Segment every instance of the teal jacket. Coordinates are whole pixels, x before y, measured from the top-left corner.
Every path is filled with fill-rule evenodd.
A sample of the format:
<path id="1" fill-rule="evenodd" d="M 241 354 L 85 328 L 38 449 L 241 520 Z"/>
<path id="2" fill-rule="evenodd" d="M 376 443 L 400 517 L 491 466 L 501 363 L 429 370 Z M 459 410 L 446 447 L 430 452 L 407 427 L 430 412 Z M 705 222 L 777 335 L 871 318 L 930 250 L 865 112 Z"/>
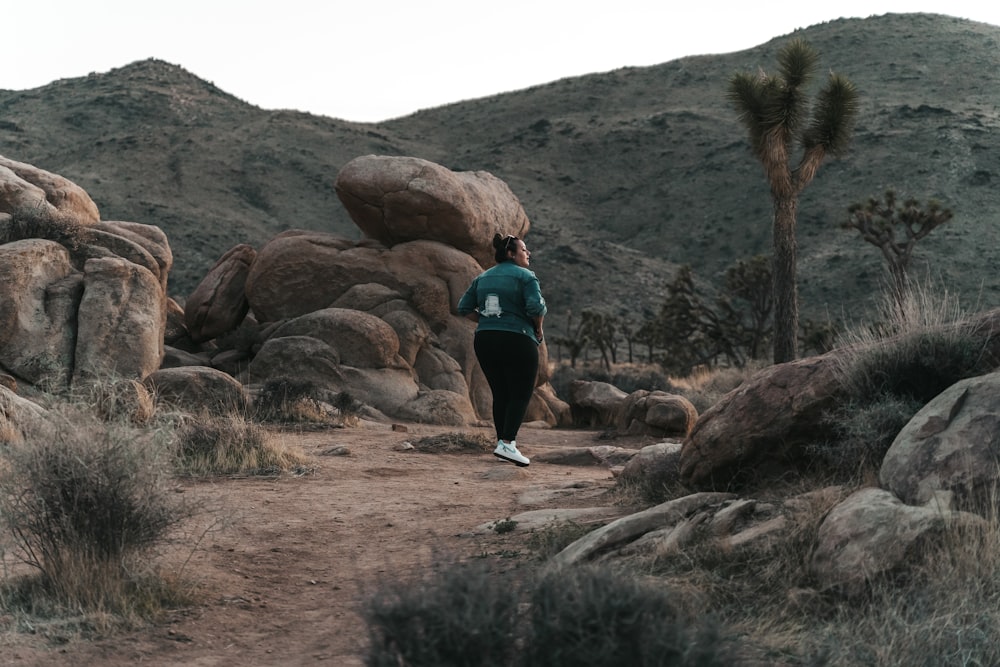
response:
<path id="1" fill-rule="evenodd" d="M 548 310 L 541 294 L 538 280 L 533 272 L 506 260 L 477 276 L 459 301 L 458 314 L 463 315 L 479 312 L 477 331 L 487 330 L 517 332 L 529 336 L 536 344 L 540 343 L 535 334 L 534 318 L 544 316 Z"/>

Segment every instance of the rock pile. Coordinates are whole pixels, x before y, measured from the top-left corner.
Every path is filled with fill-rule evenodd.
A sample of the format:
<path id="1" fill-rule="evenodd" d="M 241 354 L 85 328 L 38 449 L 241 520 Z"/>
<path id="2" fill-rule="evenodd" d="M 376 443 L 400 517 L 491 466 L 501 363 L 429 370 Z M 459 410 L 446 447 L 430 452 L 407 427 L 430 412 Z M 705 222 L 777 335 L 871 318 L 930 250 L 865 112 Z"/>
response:
<path id="1" fill-rule="evenodd" d="M 456 173 L 416 157 L 363 156 L 345 165 L 333 186 L 365 237 L 354 241 L 319 232 L 288 230 L 257 249 L 241 243 L 222 255 L 187 299 L 171 299 L 166 292 L 172 257 L 166 236 L 158 228 L 137 223 L 101 221 L 96 205 L 83 190 L 65 178 L 0 157 L 0 370 L 29 385 L 68 386 L 113 375 L 143 381 L 162 398 L 204 406 L 206 392 L 218 391 L 216 404 L 240 404 L 240 390 L 250 402 L 255 388 L 284 377 L 308 382 L 322 395 L 348 395 L 376 416 L 458 426 L 489 418 L 491 395 L 471 350 L 474 325 L 454 312 L 459 298 L 474 277 L 492 263 L 492 234 L 527 235 L 531 223 L 507 185 L 486 172 Z M 555 425 L 568 423 L 569 409 L 550 388 L 544 345 L 537 393 L 526 419 Z"/>

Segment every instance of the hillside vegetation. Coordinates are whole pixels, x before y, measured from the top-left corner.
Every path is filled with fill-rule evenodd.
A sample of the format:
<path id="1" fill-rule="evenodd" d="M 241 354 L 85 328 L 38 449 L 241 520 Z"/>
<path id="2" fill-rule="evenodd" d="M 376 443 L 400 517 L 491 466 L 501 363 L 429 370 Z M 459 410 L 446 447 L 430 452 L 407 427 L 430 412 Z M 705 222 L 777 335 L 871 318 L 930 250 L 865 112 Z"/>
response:
<path id="1" fill-rule="evenodd" d="M 170 294 L 184 298 L 219 256 L 238 242 L 259 246 L 283 229 L 302 228 L 360 237 L 331 187 L 338 171 L 347 161 L 364 154 L 413 155 L 459 170 L 486 170 L 505 180 L 521 200 L 533 224 L 529 242 L 557 332 L 566 309 L 601 308 L 612 314 L 652 314 L 678 265 L 691 264 L 699 283 L 711 287 L 734 261 L 770 251 L 771 202 L 762 171 L 725 96 L 728 77 L 737 70 L 772 69 L 786 34 L 752 49 L 729 54 L 692 56 L 652 66 L 568 78 L 529 89 L 438 107 L 377 124 L 354 123 L 292 111 L 265 110 L 246 103 L 177 66 L 154 59 L 25 91 L 0 91 L 0 154 L 64 175 L 88 190 L 106 219 L 158 224 L 169 235 L 175 258 Z M 861 93 L 861 112 L 848 156 L 825 164 L 800 201 L 798 230 L 801 307 L 804 318 L 843 319 L 865 309 L 884 278 L 883 261 L 876 249 L 841 227 L 849 205 L 893 187 L 901 196 L 940 200 L 955 212 L 954 220 L 917 246 L 913 269 L 930 274 L 974 308 L 997 302 L 1000 278 L 995 271 L 1000 221 L 1000 27 L 938 15 L 894 14 L 863 19 L 840 19 L 794 32 L 820 51 L 820 72 L 832 70 L 850 77 Z M 301 84 L 338 87 L 335 69 L 325 81 Z"/>

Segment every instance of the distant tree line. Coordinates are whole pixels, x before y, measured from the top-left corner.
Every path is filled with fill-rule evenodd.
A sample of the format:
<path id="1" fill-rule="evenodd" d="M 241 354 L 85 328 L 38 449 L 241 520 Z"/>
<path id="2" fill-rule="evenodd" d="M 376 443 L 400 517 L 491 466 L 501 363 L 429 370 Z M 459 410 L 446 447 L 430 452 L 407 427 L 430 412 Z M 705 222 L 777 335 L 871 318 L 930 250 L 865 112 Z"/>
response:
<path id="1" fill-rule="evenodd" d="M 564 335 L 551 338 L 561 359 L 565 355 L 573 366 L 592 349 L 606 368 L 619 361 L 657 363 L 670 372 L 684 374 L 697 366 L 715 366 L 721 364 L 740 367 L 764 354 L 770 341 L 773 304 L 771 262 L 767 256 L 757 256 L 747 260 L 737 262 L 726 270 L 721 291 L 713 299 L 696 288 L 691 266 L 683 265 L 665 289 L 665 297 L 657 313 L 640 321 L 633 316 L 620 317 L 592 309 L 582 311 L 578 316 L 569 311 Z"/>
<path id="2" fill-rule="evenodd" d="M 564 335 L 551 337 L 559 361 L 566 357 L 574 368 L 580 358 L 588 362 L 588 352 L 595 351 L 605 369 L 621 361 L 659 364 L 667 372 L 684 376 L 697 367 L 731 366 L 741 368 L 765 358 L 773 345 L 775 307 L 773 261 L 769 256 L 758 255 L 728 266 L 715 296 L 708 296 L 696 286 L 692 267 L 683 264 L 664 290 L 664 299 L 657 312 L 638 321 L 635 315 L 617 316 L 593 308 L 576 314 L 567 311 Z M 866 202 L 849 205 L 842 227 L 859 232 L 859 238 L 881 249 L 891 279 L 885 287 L 899 306 L 909 286 L 908 269 L 915 244 L 936 228 L 951 220 L 954 214 L 932 198 L 925 206 L 911 197 L 900 203 L 894 191 L 889 189 L 882 199 L 872 197 Z M 797 346 L 805 352 L 821 353 L 831 349 L 837 333 L 835 324 L 804 319 L 797 324 Z"/>

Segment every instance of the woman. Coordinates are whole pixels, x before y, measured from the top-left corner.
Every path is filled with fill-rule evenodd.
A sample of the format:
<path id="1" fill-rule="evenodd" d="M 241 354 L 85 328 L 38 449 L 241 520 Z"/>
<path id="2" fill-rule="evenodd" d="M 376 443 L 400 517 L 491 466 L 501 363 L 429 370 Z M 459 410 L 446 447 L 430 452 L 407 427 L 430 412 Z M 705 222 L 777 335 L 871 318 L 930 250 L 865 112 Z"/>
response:
<path id="1" fill-rule="evenodd" d="M 543 319 L 547 309 L 535 274 L 529 270 L 530 254 L 523 240 L 513 236 L 502 237 L 497 233 L 493 239 L 496 265 L 476 277 L 459 302 L 458 312 L 478 323 L 474 340 L 475 353 L 490 387 L 493 398 L 492 413 L 498 441 L 493 455 L 522 467 L 529 465 L 530 460 L 518 451 L 516 437 L 527 410 L 535 385 L 538 367 L 538 347 L 543 337 Z"/>

